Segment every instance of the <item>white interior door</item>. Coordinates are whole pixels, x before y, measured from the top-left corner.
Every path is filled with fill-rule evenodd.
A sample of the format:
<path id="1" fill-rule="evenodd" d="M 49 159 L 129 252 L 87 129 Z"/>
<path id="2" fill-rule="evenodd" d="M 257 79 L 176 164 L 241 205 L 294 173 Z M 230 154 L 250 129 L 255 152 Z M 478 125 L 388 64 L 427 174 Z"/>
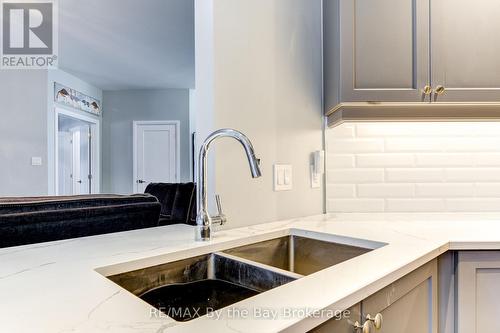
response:
<path id="1" fill-rule="evenodd" d="M 90 137 L 89 132 L 91 128 L 87 125 L 77 127 L 72 130 L 73 144 L 73 162 L 72 160 L 73 168 L 73 195 L 91 194 L 91 171 Z"/>
<path id="2" fill-rule="evenodd" d="M 166 122 L 136 122 L 134 130 L 134 188 L 136 193 L 143 193 L 148 184 L 154 182 L 162 182 L 167 183 L 178 182 L 179 171 L 178 168 L 178 143 L 178 123 Z"/>
<path id="3" fill-rule="evenodd" d="M 58 134 L 58 175 L 59 179 L 58 186 L 59 186 L 58 193 L 61 195 L 69 195 L 73 194 L 73 166 L 72 162 L 73 152 L 73 142 L 72 133 L 65 131 L 59 131 Z"/>
<path id="4" fill-rule="evenodd" d="M 81 161 L 80 156 L 81 158 L 80 143 L 81 139 L 80 130 L 72 132 L 73 141 L 72 150 L 73 148 L 72 160 L 73 170 L 72 174 L 73 184 L 72 188 L 73 190 L 73 195 L 78 195 L 82 194 L 81 166 Z"/>
<path id="5" fill-rule="evenodd" d="M 90 125 L 80 126 L 77 130 L 80 134 L 79 151 L 80 149 L 80 171 L 79 176 L 80 194 L 91 194 L 91 146 L 90 139 L 91 141 L 90 130 Z"/>

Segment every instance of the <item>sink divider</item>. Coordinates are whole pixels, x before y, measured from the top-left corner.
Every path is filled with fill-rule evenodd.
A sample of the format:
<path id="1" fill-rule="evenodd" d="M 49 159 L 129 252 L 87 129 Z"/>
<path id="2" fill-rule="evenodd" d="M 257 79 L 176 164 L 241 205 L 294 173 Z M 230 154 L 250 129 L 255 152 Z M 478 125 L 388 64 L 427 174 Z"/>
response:
<path id="1" fill-rule="evenodd" d="M 269 271 L 282 275 L 289 277 L 295 280 L 305 276 L 291 271 L 285 270 L 279 268 L 264 264 L 251 260 L 240 257 L 225 253 L 221 252 L 216 252 L 212 254 L 215 256 L 223 257 L 227 259 L 243 263 L 249 265 L 253 266 Z"/>

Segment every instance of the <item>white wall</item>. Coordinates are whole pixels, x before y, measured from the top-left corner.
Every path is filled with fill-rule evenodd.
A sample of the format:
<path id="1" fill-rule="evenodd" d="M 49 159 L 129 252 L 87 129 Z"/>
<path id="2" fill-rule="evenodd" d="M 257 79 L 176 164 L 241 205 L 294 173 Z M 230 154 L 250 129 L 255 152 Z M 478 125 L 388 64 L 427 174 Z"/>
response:
<path id="1" fill-rule="evenodd" d="M 327 131 L 327 207 L 330 212 L 412 212 L 426 211 L 447 212 L 500 211 L 500 123 L 367 123 L 345 124 Z"/>
<path id="2" fill-rule="evenodd" d="M 140 90 L 104 91 L 103 118 L 103 176 L 103 192 L 128 194 L 133 193 L 133 121 L 180 120 L 180 137 L 181 181 L 185 182 L 191 179 L 190 175 L 189 118 L 189 89 L 162 89 L 160 90 Z"/>
<path id="3" fill-rule="evenodd" d="M 228 228 L 287 218 L 322 213 L 322 190 L 310 188 L 309 172 L 310 154 L 315 150 L 322 149 L 321 64 L 321 0 L 199 0 L 195 2 L 196 38 L 196 128 L 201 140 L 211 130 L 223 127 L 237 128 L 248 135 L 262 161 L 263 177 L 259 179 L 251 179 L 246 158 L 239 144 L 228 140 L 215 143 L 215 191 L 221 195 L 225 211 L 229 218 Z M 274 163 L 292 164 L 294 169 L 294 190 L 286 192 L 273 192 L 273 181 L 272 168 Z"/>
<path id="4" fill-rule="evenodd" d="M 0 128 L 0 196 L 23 196 L 46 195 L 48 191 L 47 146 L 47 121 L 46 114 L 47 96 L 46 92 L 47 78 L 47 72 L 42 70 L 2 70 L 0 74 L 0 113 L 1 117 Z M 41 157 L 43 166 L 31 166 L 31 157 Z"/>

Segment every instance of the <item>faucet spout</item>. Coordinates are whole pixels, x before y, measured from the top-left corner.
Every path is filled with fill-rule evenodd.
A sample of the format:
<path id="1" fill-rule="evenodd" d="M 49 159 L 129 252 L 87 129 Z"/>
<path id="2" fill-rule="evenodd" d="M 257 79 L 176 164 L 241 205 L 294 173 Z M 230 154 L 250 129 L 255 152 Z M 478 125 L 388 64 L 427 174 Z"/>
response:
<path id="1" fill-rule="evenodd" d="M 239 131 L 232 129 L 220 129 L 209 135 L 201 146 L 198 158 L 197 201 L 197 216 L 196 220 L 195 237 L 196 241 L 206 241 L 211 239 L 212 233 L 212 225 L 215 223 L 222 224 L 226 222 L 226 218 L 222 213 L 220 202 L 218 200 L 218 205 L 219 212 L 217 216 L 210 216 L 208 209 L 207 180 L 207 169 L 208 153 L 212 143 L 220 138 L 227 137 L 232 138 L 240 142 L 247 156 L 252 177 L 257 178 L 261 176 L 260 161 L 256 156 L 252 143 L 244 134 Z"/>

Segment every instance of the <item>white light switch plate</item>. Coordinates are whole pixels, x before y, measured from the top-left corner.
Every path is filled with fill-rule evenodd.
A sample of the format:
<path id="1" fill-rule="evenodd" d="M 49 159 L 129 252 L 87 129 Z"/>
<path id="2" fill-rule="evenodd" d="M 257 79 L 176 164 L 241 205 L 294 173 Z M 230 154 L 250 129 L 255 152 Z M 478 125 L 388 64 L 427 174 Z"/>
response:
<path id="1" fill-rule="evenodd" d="M 42 164 L 42 158 L 40 157 L 32 157 L 31 160 L 31 165 L 34 166 L 41 166 Z"/>
<path id="2" fill-rule="evenodd" d="M 292 165 L 276 164 L 274 166 L 274 191 L 283 191 L 292 190 L 293 186 L 293 174 Z"/>

